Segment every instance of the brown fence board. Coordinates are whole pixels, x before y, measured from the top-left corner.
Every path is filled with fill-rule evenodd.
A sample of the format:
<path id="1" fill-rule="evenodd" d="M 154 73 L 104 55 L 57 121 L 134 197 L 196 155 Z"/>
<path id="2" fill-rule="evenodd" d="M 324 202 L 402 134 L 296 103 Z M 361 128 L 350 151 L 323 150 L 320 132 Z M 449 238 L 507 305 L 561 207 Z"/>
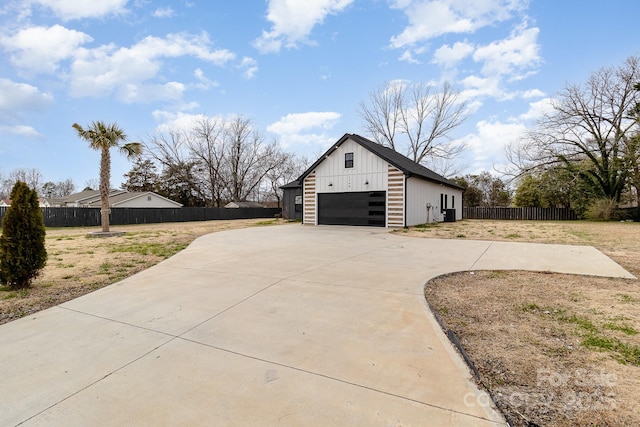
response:
<path id="1" fill-rule="evenodd" d="M 572 209 L 566 208 L 549 208 L 527 207 L 516 208 L 506 207 L 465 207 L 463 210 L 463 219 L 470 219 L 507 220 L 538 220 L 542 221 L 549 220 L 561 221 L 568 220 L 578 220 L 576 213 Z"/>

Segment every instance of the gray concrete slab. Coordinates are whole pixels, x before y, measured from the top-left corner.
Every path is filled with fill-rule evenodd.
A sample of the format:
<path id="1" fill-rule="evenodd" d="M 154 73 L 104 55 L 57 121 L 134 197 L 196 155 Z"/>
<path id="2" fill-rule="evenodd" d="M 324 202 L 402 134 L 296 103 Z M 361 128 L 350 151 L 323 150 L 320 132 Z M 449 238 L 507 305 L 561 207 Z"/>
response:
<path id="1" fill-rule="evenodd" d="M 201 237 L 181 253 L 133 277 L 57 307 L 0 326 L 0 396 L 0 425 L 388 425 L 489 426 L 505 424 L 501 416 L 488 404 L 489 398 L 475 386 L 468 370 L 437 325 L 421 292 L 428 279 L 443 273 L 476 269 L 527 269 L 620 277 L 633 277 L 614 262 L 593 248 L 454 240 L 417 239 L 393 235 L 382 229 L 288 225 L 221 232 Z"/>
<path id="2" fill-rule="evenodd" d="M 4 401 L 0 405 L 0 425 L 5 426 L 17 425 L 30 417 L 48 409 L 101 380 L 117 370 L 170 341 L 173 337 L 160 333 L 131 326 L 60 308 L 55 307 L 0 326 L 0 395 Z M 65 425 L 64 420 L 58 420 L 57 425 Z"/>
<path id="3" fill-rule="evenodd" d="M 634 279 L 635 277 L 592 246 L 577 246 L 521 243 L 517 242 L 492 242 L 488 249 L 478 261 L 473 265 L 473 269 L 483 270 L 500 269 L 546 271 L 574 274 Z"/>
<path id="4" fill-rule="evenodd" d="M 154 274 L 150 281 L 145 275 L 137 275 L 85 296 L 62 304 L 61 307 L 88 314 L 176 336 L 181 334 L 273 284 L 277 279 L 252 275 L 219 273 L 220 274 L 203 274 L 203 270 L 178 268 L 162 265 L 151 269 L 164 274 Z"/>

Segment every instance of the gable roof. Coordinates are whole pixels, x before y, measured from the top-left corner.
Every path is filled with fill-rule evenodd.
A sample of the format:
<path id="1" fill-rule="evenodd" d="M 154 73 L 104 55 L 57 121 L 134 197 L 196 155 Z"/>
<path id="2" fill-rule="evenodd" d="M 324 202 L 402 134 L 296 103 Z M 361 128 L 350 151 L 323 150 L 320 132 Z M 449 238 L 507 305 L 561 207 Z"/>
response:
<path id="1" fill-rule="evenodd" d="M 228 208 L 235 208 L 233 207 L 242 208 L 264 208 L 264 207 L 261 203 L 252 201 L 233 201 L 228 203 L 228 204 L 223 207 Z"/>
<path id="2" fill-rule="evenodd" d="M 75 193 L 56 199 L 64 203 L 84 203 L 86 204 L 94 202 L 96 200 L 100 200 L 100 190 L 84 190 L 80 192 Z M 126 190 L 121 190 L 111 189 L 109 193 L 109 197 L 112 197 L 116 195 L 126 193 Z"/>
<path id="3" fill-rule="evenodd" d="M 157 198 L 166 200 L 166 201 L 170 202 L 178 207 L 182 207 L 182 204 L 169 199 L 158 194 L 153 192 L 131 192 L 123 191 L 123 192 L 114 194 L 113 192 L 109 197 L 109 205 L 112 207 L 117 207 L 118 205 L 128 201 L 151 195 Z M 96 200 L 98 201 L 94 201 L 87 206 L 91 207 L 101 207 L 101 200 Z"/>
<path id="4" fill-rule="evenodd" d="M 415 176 L 430 181 L 458 189 L 463 189 L 460 186 L 429 169 L 415 162 L 403 155 L 389 148 L 376 143 L 359 135 L 347 133 L 339 140 L 296 180 L 300 183 L 327 157 L 342 144 L 349 139 L 360 145 L 366 149 L 394 166 L 408 176 Z M 289 186 L 294 183 L 290 183 L 286 185 Z"/>

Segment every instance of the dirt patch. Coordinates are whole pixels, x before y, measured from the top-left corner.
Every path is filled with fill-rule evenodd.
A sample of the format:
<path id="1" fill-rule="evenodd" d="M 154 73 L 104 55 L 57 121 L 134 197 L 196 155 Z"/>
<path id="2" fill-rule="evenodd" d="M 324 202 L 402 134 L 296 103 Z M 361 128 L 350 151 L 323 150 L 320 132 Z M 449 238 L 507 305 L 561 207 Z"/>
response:
<path id="1" fill-rule="evenodd" d="M 125 231 L 124 235 L 105 238 L 88 237 L 86 233 L 97 230 L 93 228 L 70 228 L 48 229 L 45 242 L 48 254 L 47 265 L 29 289 L 13 291 L 5 287 L 0 287 L 0 325 L 40 310 L 65 302 L 123 279 L 147 268 L 173 255 L 186 247 L 197 237 L 214 232 L 232 229 L 266 225 L 283 224 L 283 220 L 244 220 L 213 221 L 116 226 L 110 227 L 115 231 Z"/>
<path id="2" fill-rule="evenodd" d="M 460 272 L 434 279 L 426 285 L 425 294 L 430 306 L 441 319 L 446 329 L 454 332 L 480 374 L 480 381 L 494 396 L 500 407 L 514 426 L 640 426 L 640 406 L 637 397 L 640 392 L 640 286 L 637 280 L 616 279 L 515 271 Z M 422 227 L 396 231 L 401 234 L 420 237 L 515 241 L 588 245 L 594 245 L 636 276 L 640 276 L 640 224 L 630 223 L 464 221 L 457 223 Z"/>

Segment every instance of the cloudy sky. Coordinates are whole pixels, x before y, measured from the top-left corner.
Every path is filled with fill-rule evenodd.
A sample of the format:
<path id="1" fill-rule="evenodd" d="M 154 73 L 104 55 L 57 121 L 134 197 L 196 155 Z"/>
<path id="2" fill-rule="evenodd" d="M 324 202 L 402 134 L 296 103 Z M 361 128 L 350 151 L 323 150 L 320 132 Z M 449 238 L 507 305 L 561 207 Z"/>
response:
<path id="1" fill-rule="evenodd" d="M 567 83 L 581 83 L 598 68 L 619 65 L 629 56 L 640 54 L 638 20 L 640 5 L 636 0 L 595 1 L 497 0 L 247 0 L 232 1 L 186 0 L 11 0 L 0 3 L 0 174 L 5 176 L 15 168 L 37 168 L 49 181 L 72 179 L 78 188 L 97 176 L 99 156 L 75 136 L 71 123 L 89 124 L 93 119 L 119 123 L 132 140 L 142 140 L 162 128 L 185 124 L 196 115 L 221 116 L 240 114 L 253 120 L 257 127 L 290 151 L 314 157 L 347 132 L 365 135 L 358 105 L 384 83 L 392 80 L 439 84 L 447 80 L 462 94 L 469 108 L 469 120 L 451 136 L 466 142 L 470 148 L 459 161 L 466 173 L 476 173 L 504 163 L 503 147 L 533 123 L 547 101 Z M 114 154 L 111 184 L 118 186 L 131 164 Z"/>

